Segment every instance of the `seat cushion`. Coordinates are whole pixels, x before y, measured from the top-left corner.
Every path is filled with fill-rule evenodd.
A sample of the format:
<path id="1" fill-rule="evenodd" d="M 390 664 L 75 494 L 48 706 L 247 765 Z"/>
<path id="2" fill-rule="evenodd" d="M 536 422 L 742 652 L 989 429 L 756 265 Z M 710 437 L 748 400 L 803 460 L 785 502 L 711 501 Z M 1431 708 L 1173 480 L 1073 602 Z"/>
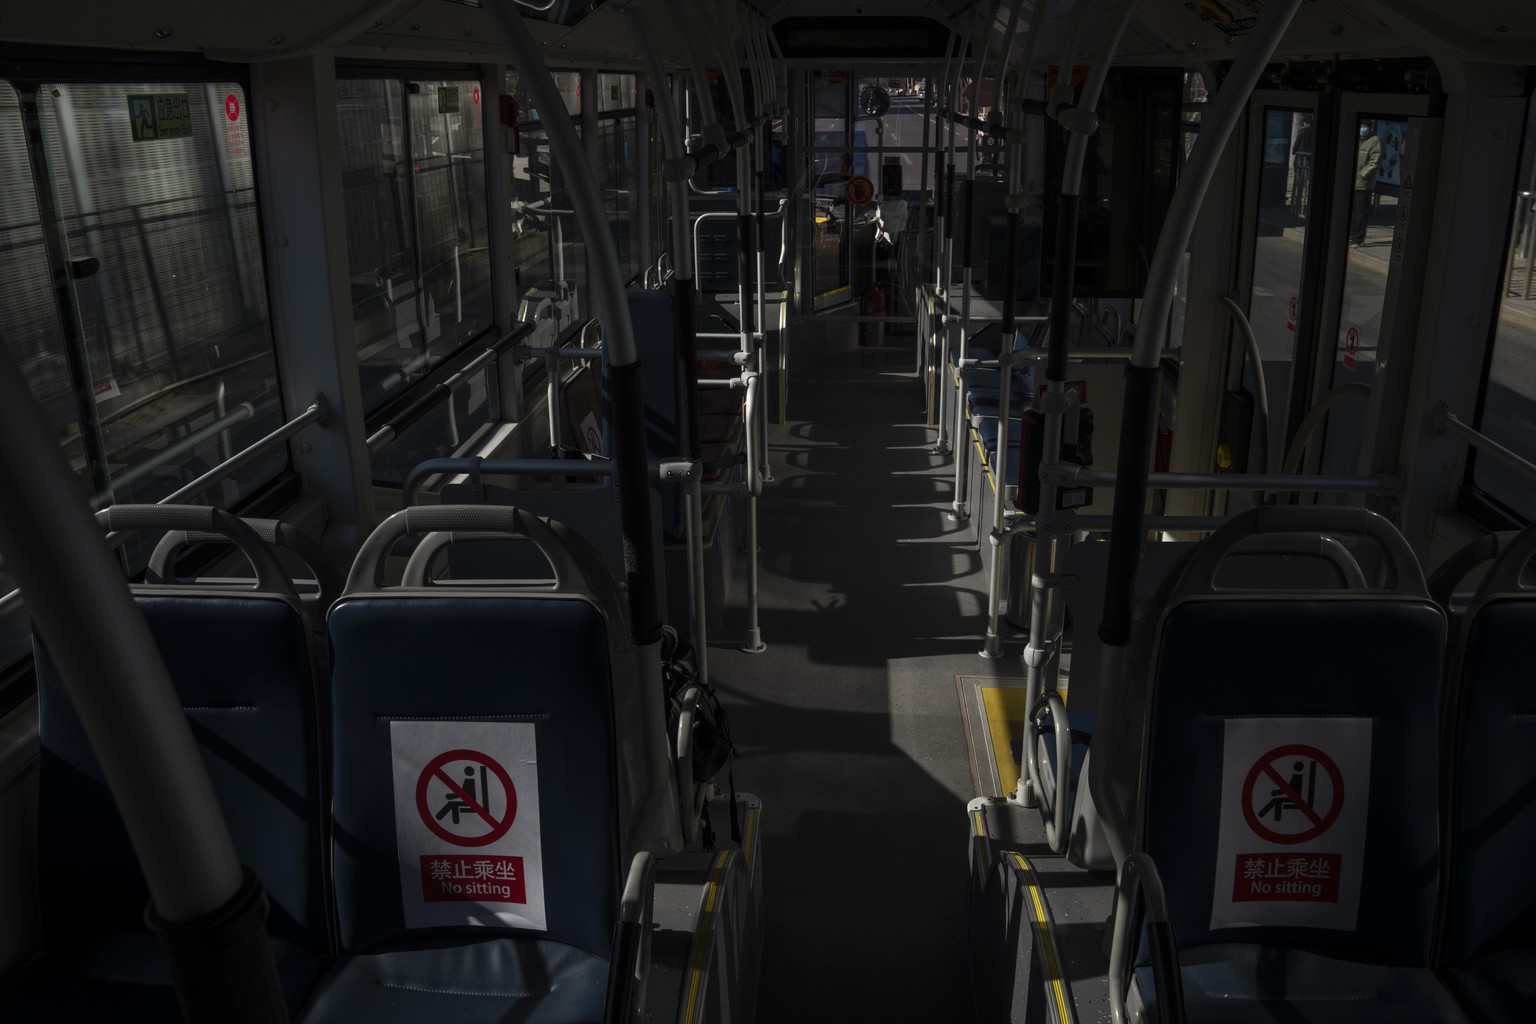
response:
<path id="1" fill-rule="evenodd" d="M 589 1024 L 601 1022 L 608 972 L 607 962 L 590 953 L 552 941 L 506 936 L 457 946 L 386 949 L 348 958 L 333 970 L 300 1020 L 304 1024 L 365 1021 L 374 1024 L 397 1022 L 451 1021 L 457 1024 Z"/>
<path id="2" fill-rule="evenodd" d="M 1218 944 L 1181 951 L 1180 958 L 1187 1021 L 1191 1024 L 1359 1024 L 1378 1021 L 1400 1024 L 1453 1024 L 1470 1020 L 1429 969 L 1356 961 L 1301 949 L 1249 944 Z M 1145 965 L 1136 970 L 1137 983 L 1152 1020 L 1158 1019 L 1152 969 Z"/>
<path id="3" fill-rule="evenodd" d="M 52 947 L 46 956 L 23 971 L 26 983 L 0 997 L 0 1019 L 9 1022 L 47 1022 L 51 1024 L 97 1024 L 101 1022 L 164 1022 L 181 1020 L 181 1013 L 164 952 L 157 937 L 146 932 L 112 932 L 93 935 L 87 941 Z M 272 938 L 271 946 L 286 1004 L 291 1014 L 296 1012 L 322 976 L 330 960 L 280 938 Z"/>
<path id="4" fill-rule="evenodd" d="M 1445 972 L 1446 982 L 1471 1018 L 1486 1024 L 1501 1024 L 1530 1021 L 1536 1013 L 1536 947 L 1522 947 L 1489 951 Z"/>

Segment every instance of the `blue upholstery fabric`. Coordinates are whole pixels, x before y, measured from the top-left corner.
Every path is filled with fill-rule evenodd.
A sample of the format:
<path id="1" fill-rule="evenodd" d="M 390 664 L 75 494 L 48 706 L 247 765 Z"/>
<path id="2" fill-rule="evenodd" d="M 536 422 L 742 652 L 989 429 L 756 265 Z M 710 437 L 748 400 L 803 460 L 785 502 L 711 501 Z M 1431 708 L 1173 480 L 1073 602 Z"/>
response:
<path id="1" fill-rule="evenodd" d="M 296 609 L 279 599 L 220 595 L 141 594 L 136 596 L 190 721 L 241 861 L 252 868 L 267 890 L 270 903 L 269 932 L 284 951 L 284 985 L 293 1006 L 313 986 L 331 959 L 323 878 L 324 808 L 316 692 L 305 624 Z M 55 978 L 50 987 L 95 1008 L 92 1019 L 136 1019 L 162 1005 L 175 1007 L 156 939 L 144 929 L 143 916 L 149 897 L 130 843 L 83 729 L 66 696 L 51 656 L 40 640 L 36 643 L 40 701 L 39 864 L 48 952 L 37 973 Z"/>
<path id="2" fill-rule="evenodd" d="M 1536 1013 L 1536 881 L 1529 867 L 1536 840 L 1536 680 L 1529 667 L 1529 638 L 1536 629 L 1536 599 L 1514 596 L 1494 600 L 1476 610 L 1466 625 L 1457 693 L 1457 714 L 1451 746 L 1447 907 L 1442 952 L 1446 980 L 1476 1020 L 1498 1023 L 1530 1020 Z"/>
<path id="3" fill-rule="evenodd" d="M 1425 600 L 1381 598 L 1305 599 L 1257 598 L 1183 602 L 1173 607 L 1163 621 L 1149 719 L 1143 805 L 1144 847 L 1155 858 L 1166 886 L 1170 915 L 1181 949 L 1225 941 L 1340 947 L 1352 953 L 1416 966 L 1428 964 L 1438 890 L 1438 784 L 1439 725 L 1444 638 L 1444 616 Z M 1370 785 L 1357 930 L 1252 927 L 1212 931 L 1209 925 L 1220 813 L 1225 723 L 1229 717 L 1347 716 L 1372 718 Z"/>
<path id="4" fill-rule="evenodd" d="M 1515 947 L 1536 948 L 1536 876 L 1529 868 L 1536 845 L 1536 675 L 1531 670 L 1529 644 L 1536 627 L 1536 599 L 1498 599 L 1482 607 L 1467 624 L 1458 691 L 1459 712 L 1452 744 L 1448 910 L 1443 949 L 1443 962 L 1456 965 L 1489 948 Z M 1536 1005 L 1527 1014 L 1536 1016 Z"/>
<path id="5" fill-rule="evenodd" d="M 302 1024 L 365 1021 L 371 1024 L 416 1024 L 432 1020 L 460 1024 L 598 1024 L 601 1020 L 608 968 L 602 958 L 560 943 L 527 938 L 499 937 L 450 947 L 387 949 L 349 959 L 328 978 L 302 1019 Z"/>
<path id="6" fill-rule="evenodd" d="M 1471 1018 L 1484 1024 L 1517 1024 L 1530 1021 L 1536 1014 L 1536 945 L 1520 948 L 1496 949 L 1480 954 L 1445 972 L 1445 980 Z"/>
<path id="7" fill-rule="evenodd" d="M 984 451 L 991 453 L 995 451 L 998 434 L 998 420 L 994 418 L 988 418 L 980 421 L 976 427 L 977 435 Z M 1010 419 L 1008 436 L 1010 450 L 1016 452 L 1021 438 L 1022 420 Z"/>
<path id="8" fill-rule="evenodd" d="M 674 301 L 668 293 L 647 289 L 631 289 L 626 292 L 637 345 L 642 364 L 642 382 L 647 414 L 647 449 L 653 457 L 674 457 L 679 451 L 678 425 L 680 396 L 677 375 L 676 320 Z"/>
<path id="9" fill-rule="evenodd" d="M 392 720 L 530 721 L 537 725 L 539 800 L 548 933 L 531 933 L 606 957 L 613 929 L 620 884 L 609 641 L 603 617 L 586 601 L 506 596 L 438 595 L 346 597 L 333 609 L 329 624 L 333 658 L 335 889 L 342 947 L 349 954 L 370 952 L 386 943 L 425 945 L 449 936 L 471 943 L 515 932 L 481 927 L 406 930 L 403 917 L 392 786 L 390 724 Z"/>
<path id="10" fill-rule="evenodd" d="M 1362 1020 L 1389 1021 L 1399 1024 L 1456 1024 L 1469 1020 L 1428 968 L 1394 966 L 1348 959 L 1324 951 L 1245 944 L 1223 944 L 1182 951 L 1180 958 L 1187 1021 L 1191 1024 L 1356 1024 Z M 1136 969 L 1138 988 L 1149 1004 L 1151 1020 L 1159 1019 L 1151 967 Z"/>

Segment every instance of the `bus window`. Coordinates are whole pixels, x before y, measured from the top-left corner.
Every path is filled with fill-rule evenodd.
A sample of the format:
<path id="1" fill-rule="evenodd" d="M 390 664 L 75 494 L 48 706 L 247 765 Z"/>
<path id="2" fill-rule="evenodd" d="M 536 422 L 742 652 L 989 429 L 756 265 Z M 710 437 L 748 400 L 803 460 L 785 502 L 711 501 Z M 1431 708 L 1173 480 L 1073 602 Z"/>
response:
<path id="1" fill-rule="evenodd" d="M 370 412 L 494 325 L 486 203 L 482 96 L 477 81 L 338 80 L 338 108 L 355 334 L 365 410 Z"/>
<path id="2" fill-rule="evenodd" d="M 1528 111 L 1521 166 L 1512 205 L 1511 223 L 1489 371 L 1477 426 L 1485 434 L 1529 460 L 1536 460 L 1536 268 L 1536 166 L 1536 98 Z M 1471 467 L 1472 484 L 1526 522 L 1536 519 L 1536 496 L 1527 480 L 1492 458 L 1474 458 Z"/>
<path id="3" fill-rule="evenodd" d="M 155 502 L 280 425 L 283 418 L 268 313 L 244 89 L 233 83 L 178 82 L 151 84 L 58 84 L 41 86 L 36 97 L 48 156 L 48 173 L 67 256 L 78 270 L 70 275 L 81 346 L 81 368 L 99 426 L 100 456 L 108 485 L 97 489 L 97 502 Z M 286 468 L 287 452 L 275 449 L 209 492 L 204 499 L 229 508 Z"/>

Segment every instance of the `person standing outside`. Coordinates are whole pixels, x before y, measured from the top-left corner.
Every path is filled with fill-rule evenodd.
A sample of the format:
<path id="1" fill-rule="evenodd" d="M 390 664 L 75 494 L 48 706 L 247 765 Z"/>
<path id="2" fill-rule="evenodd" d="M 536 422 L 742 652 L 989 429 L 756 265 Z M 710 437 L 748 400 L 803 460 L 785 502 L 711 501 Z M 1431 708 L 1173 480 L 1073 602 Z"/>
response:
<path id="1" fill-rule="evenodd" d="M 1292 154 L 1293 172 L 1291 198 L 1292 213 L 1304 216 L 1309 199 L 1310 179 L 1314 131 L 1311 118 L 1303 114 L 1300 119 L 1300 126 L 1293 141 Z"/>
<path id="2" fill-rule="evenodd" d="M 1364 244 L 1371 195 L 1374 189 L 1382 157 L 1382 145 L 1374 130 L 1374 121 L 1361 120 L 1359 130 L 1360 139 L 1357 152 L 1351 223 L 1350 244 L 1358 246 Z"/>

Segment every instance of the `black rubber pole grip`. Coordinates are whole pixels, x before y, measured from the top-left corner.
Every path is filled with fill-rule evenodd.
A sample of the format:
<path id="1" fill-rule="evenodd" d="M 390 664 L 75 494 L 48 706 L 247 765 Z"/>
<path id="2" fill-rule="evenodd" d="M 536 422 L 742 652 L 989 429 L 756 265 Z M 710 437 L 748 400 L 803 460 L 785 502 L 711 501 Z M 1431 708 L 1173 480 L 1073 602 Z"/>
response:
<path id="1" fill-rule="evenodd" d="M 268 904 L 264 889 L 249 868 L 243 870 L 243 884 L 232 899 L 218 910 L 193 920 L 172 922 L 162 919 L 151 904 L 144 915 L 149 928 L 157 934 L 170 963 L 172 978 L 186 1024 L 286 1024 L 289 1018 L 265 926 Z"/>
<path id="2" fill-rule="evenodd" d="M 1004 265 L 1003 281 L 1005 289 L 1001 314 L 1001 332 L 1006 337 L 1014 332 L 1016 325 L 1017 287 L 1017 255 L 1020 226 L 1018 211 L 1009 210 L 1006 221 Z"/>
<path id="3" fill-rule="evenodd" d="M 701 448 L 699 432 L 698 363 L 697 355 L 698 345 L 695 306 L 695 287 L 692 278 L 673 277 L 672 281 L 675 312 L 678 393 L 681 397 L 683 433 L 680 449 L 689 460 L 696 461 L 700 458 Z"/>
<path id="4" fill-rule="evenodd" d="M 1130 366 L 1126 370 L 1126 390 L 1118 455 L 1110 543 L 1107 562 L 1105 600 L 1100 636 L 1105 644 L 1122 647 L 1129 644 L 1133 593 L 1145 530 L 1145 506 L 1159 395 L 1161 368 Z"/>
<path id="5" fill-rule="evenodd" d="M 661 635 L 661 621 L 656 596 L 657 565 L 654 553 L 647 455 L 645 451 L 646 427 L 641 364 L 638 360 L 630 365 L 609 367 L 613 406 L 615 475 L 619 501 L 630 615 L 631 637 L 639 647 L 659 642 Z"/>
<path id="6" fill-rule="evenodd" d="M 1068 354 L 1068 334 L 1073 296 L 1080 200 L 1079 196 L 1064 193 L 1060 196 L 1056 226 L 1055 252 L 1052 281 L 1053 287 L 1050 314 L 1050 331 L 1046 378 L 1051 381 L 1064 381 L 1066 377 Z"/>

